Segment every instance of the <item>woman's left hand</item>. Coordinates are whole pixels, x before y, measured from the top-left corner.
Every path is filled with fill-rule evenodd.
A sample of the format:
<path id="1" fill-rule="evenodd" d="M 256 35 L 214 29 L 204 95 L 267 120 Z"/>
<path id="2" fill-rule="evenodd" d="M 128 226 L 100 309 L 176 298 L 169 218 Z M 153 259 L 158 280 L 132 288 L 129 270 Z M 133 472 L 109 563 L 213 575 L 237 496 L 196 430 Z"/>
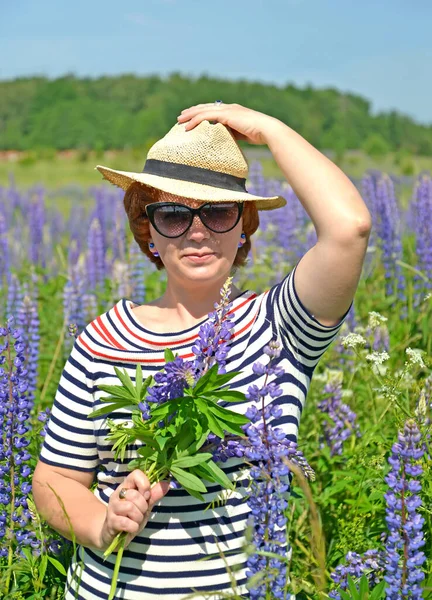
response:
<path id="1" fill-rule="evenodd" d="M 185 123 L 185 130 L 191 130 L 203 120 L 220 122 L 231 129 L 232 133 L 236 140 L 242 140 L 257 145 L 266 144 L 266 133 L 278 120 L 265 114 L 242 106 L 238 104 L 226 104 L 216 105 L 212 103 L 200 104 L 183 110 L 177 118 L 178 123 Z"/>

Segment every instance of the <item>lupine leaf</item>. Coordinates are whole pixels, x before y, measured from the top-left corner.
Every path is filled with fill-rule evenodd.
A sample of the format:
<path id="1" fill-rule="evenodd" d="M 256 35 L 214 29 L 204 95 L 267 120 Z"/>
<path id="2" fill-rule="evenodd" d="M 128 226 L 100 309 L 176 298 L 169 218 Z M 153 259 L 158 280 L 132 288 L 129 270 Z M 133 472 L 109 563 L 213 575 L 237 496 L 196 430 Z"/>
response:
<path id="1" fill-rule="evenodd" d="M 127 402 L 122 401 L 118 402 L 105 406 L 104 406 L 89 413 L 88 418 L 96 418 L 110 413 L 115 410 L 122 408 L 131 409 L 131 410 L 136 407 Z"/>
<path id="2" fill-rule="evenodd" d="M 132 381 L 125 368 L 122 373 L 122 371 L 116 367 L 114 367 L 117 376 L 120 380 L 125 388 L 128 389 L 133 397 L 136 398 L 136 391 Z"/>
<path id="3" fill-rule="evenodd" d="M 200 378 L 193 388 L 194 395 L 200 394 L 206 388 L 207 384 L 217 375 L 218 365 L 219 364 L 215 364 L 202 376 Z"/>
<path id="4" fill-rule="evenodd" d="M 154 439 L 156 440 L 159 445 L 161 451 L 163 451 L 166 445 L 170 438 L 159 435 L 156 435 Z"/>
<path id="5" fill-rule="evenodd" d="M 382 580 L 372 591 L 370 596 L 370 600 L 380 600 L 384 597 L 385 593 L 386 581 Z"/>
<path id="6" fill-rule="evenodd" d="M 157 448 L 155 451 L 155 447 L 152 448 L 148 446 L 146 446 L 138 449 L 137 453 L 142 457 L 150 459 L 156 459 L 158 453 Z"/>
<path id="7" fill-rule="evenodd" d="M 363 575 L 360 580 L 359 592 L 360 596 L 360 600 L 368 600 L 369 584 L 368 580 L 366 576 L 367 575 Z"/>
<path id="8" fill-rule="evenodd" d="M 212 458 L 213 455 L 210 453 L 200 453 L 195 456 L 190 456 L 180 457 L 176 459 L 172 462 L 172 466 L 183 468 L 189 468 L 207 461 Z"/>
<path id="9" fill-rule="evenodd" d="M 189 448 L 196 438 L 193 432 L 191 431 L 189 422 L 184 425 L 186 426 L 181 429 L 179 434 L 180 438 L 177 444 L 178 455 L 180 456 L 182 452 L 185 452 Z M 191 454 L 194 453 L 190 451 L 186 454 Z"/>
<path id="10" fill-rule="evenodd" d="M 199 492 L 208 492 L 205 486 L 199 478 L 192 474 L 178 467 L 172 466 L 170 470 L 179 483 L 182 485 Z"/>
<path id="11" fill-rule="evenodd" d="M 141 398 L 141 393 L 143 381 L 142 367 L 138 362 L 136 369 L 135 381 L 136 393 L 139 398 Z"/>
<path id="12" fill-rule="evenodd" d="M 233 434 L 239 436 L 245 436 L 245 432 L 241 429 L 241 427 L 235 424 L 232 424 L 225 421 L 218 417 L 217 418 L 218 422 L 221 427 L 225 431 Z"/>
<path id="13" fill-rule="evenodd" d="M 202 432 L 199 438 L 193 444 L 188 447 L 189 454 L 193 454 L 197 452 L 203 445 L 207 439 L 209 433 L 209 429 L 207 428 L 203 431 L 201 427 L 201 432 Z"/>
<path id="14" fill-rule="evenodd" d="M 230 390 L 231 391 L 219 391 L 218 390 L 217 395 L 214 396 L 217 400 L 221 400 L 225 402 L 243 402 L 247 401 L 247 399 L 244 393 Z"/>
<path id="15" fill-rule="evenodd" d="M 215 380 L 213 390 L 216 390 L 220 388 L 230 381 L 235 377 L 240 374 L 241 374 L 240 370 L 239 372 L 231 372 L 224 374 L 217 375 L 217 377 Z"/>
<path id="16" fill-rule="evenodd" d="M 212 478 L 208 481 L 214 481 L 218 483 L 223 487 L 229 489 L 235 490 L 235 484 L 229 480 L 229 479 L 222 469 L 215 464 L 211 459 L 210 461 L 199 465 L 199 469 L 205 473 Z"/>
<path id="17" fill-rule="evenodd" d="M 48 556 L 48 559 L 51 564 L 64 576 L 68 575 L 67 574 L 65 569 L 63 565 L 56 559 L 50 556 Z"/>
<path id="18" fill-rule="evenodd" d="M 44 554 L 41 559 L 39 569 L 38 568 L 39 573 L 38 573 L 40 581 L 43 581 L 45 574 L 48 562 L 48 558 L 47 554 Z"/>
<path id="19" fill-rule="evenodd" d="M 139 395 L 140 401 L 144 399 L 147 394 L 147 390 L 150 385 L 154 382 L 154 380 L 153 376 L 150 375 L 150 376 L 146 378 L 142 387 L 141 391 Z"/>
<path id="20" fill-rule="evenodd" d="M 132 396 L 129 390 L 121 386 L 115 385 L 108 385 L 102 384 L 97 386 L 100 390 L 110 394 L 110 396 L 102 398 L 101 399 L 102 402 L 106 402 L 112 399 L 119 399 L 121 398 L 130 401 L 136 397 Z"/>
<path id="21" fill-rule="evenodd" d="M 175 400 L 170 400 L 160 405 L 156 408 L 151 407 L 151 418 L 146 421 L 149 425 L 153 423 L 163 419 L 178 410 L 179 406 L 178 399 L 173 399 Z"/>
<path id="22" fill-rule="evenodd" d="M 210 404 L 209 406 L 209 410 L 219 417 L 225 421 L 232 422 L 235 424 L 242 425 L 250 423 L 250 419 L 247 417 L 238 413 L 226 409 L 222 407 L 216 405 Z"/>
<path id="23" fill-rule="evenodd" d="M 360 596 L 358 592 L 357 588 L 353 580 L 349 574 L 347 578 L 348 587 L 352 597 L 352 600 L 360 600 Z"/>
<path id="24" fill-rule="evenodd" d="M 165 362 L 167 363 L 172 362 L 174 361 L 176 357 L 170 348 L 165 348 L 164 354 Z"/>
<path id="25" fill-rule="evenodd" d="M 183 488 L 192 496 L 198 499 L 203 502 L 205 501 L 204 497 L 197 491 L 186 486 L 187 485 L 182 484 Z"/>
<path id="26" fill-rule="evenodd" d="M 222 439 L 224 439 L 224 433 L 219 423 L 217 418 L 212 415 L 209 410 L 208 406 L 206 402 L 200 398 L 196 398 L 196 404 L 201 411 L 207 418 L 210 431 Z"/>

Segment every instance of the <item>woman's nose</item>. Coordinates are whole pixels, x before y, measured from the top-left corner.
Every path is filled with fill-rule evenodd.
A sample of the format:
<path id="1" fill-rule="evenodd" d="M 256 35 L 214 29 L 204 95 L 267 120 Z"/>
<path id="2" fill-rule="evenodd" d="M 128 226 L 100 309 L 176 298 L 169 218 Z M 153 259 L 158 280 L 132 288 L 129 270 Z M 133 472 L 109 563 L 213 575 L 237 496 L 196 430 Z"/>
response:
<path id="1" fill-rule="evenodd" d="M 193 221 L 187 233 L 189 239 L 204 239 L 209 237 L 210 232 L 207 228 L 202 222 L 198 215 L 194 215 Z"/>

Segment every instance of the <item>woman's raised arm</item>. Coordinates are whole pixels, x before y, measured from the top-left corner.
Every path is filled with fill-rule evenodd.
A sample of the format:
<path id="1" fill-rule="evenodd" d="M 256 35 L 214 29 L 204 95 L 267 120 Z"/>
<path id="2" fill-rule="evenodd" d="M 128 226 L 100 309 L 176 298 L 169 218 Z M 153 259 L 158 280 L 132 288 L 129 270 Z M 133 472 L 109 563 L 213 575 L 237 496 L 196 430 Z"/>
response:
<path id="1" fill-rule="evenodd" d="M 296 291 L 305 308 L 322 324 L 330 326 L 336 324 L 349 308 L 358 284 L 367 247 L 371 226 L 371 216 L 359 192 L 349 179 L 337 166 L 292 129 L 278 120 L 274 120 L 265 130 L 265 139 L 277 163 L 314 224 L 317 234 L 317 244 L 303 256 L 296 269 L 294 279 Z"/>

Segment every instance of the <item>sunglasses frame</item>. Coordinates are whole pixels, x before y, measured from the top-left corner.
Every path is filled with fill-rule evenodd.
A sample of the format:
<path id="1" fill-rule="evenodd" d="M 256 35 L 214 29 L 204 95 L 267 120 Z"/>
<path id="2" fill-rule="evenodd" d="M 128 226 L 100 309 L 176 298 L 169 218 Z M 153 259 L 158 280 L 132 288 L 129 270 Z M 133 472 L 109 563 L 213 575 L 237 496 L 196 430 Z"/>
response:
<path id="1" fill-rule="evenodd" d="M 226 233 L 232 230 L 239 222 L 243 212 L 244 204 L 243 202 L 228 201 L 230 204 L 234 204 L 238 206 L 238 213 L 237 218 L 233 226 L 226 230 L 222 231 L 216 231 L 207 225 L 203 220 L 201 216 L 201 211 L 210 205 L 220 204 L 215 202 L 207 202 L 198 208 L 193 208 L 183 204 L 175 202 L 157 202 L 149 204 L 145 207 L 145 212 L 150 222 L 157 232 L 164 237 L 172 239 L 180 237 L 188 231 L 192 225 L 195 216 L 197 214 L 202 224 L 211 231 L 215 233 Z M 190 222 L 185 231 L 178 235 L 174 236 L 169 236 L 161 232 L 155 223 L 154 214 L 158 208 L 163 206 L 180 206 L 187 209 L 189 212 L 190 218 Z M 225 204 L 228 202 L 221 202 L 221 204 Z"/>

